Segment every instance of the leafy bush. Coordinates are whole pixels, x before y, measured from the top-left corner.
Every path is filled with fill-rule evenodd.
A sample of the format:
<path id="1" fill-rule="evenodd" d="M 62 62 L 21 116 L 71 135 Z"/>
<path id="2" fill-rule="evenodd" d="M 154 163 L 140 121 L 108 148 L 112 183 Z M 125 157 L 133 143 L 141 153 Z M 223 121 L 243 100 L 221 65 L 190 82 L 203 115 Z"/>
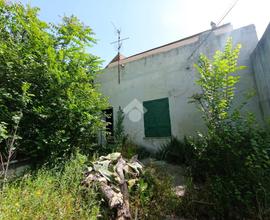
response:
<path id="1" fill-rule="evenodd" d="M 164 160 L 171 163 L 180 164 L 184 164 L 189 165 L 193 159 L 194 155 L 193 149 L 188 140 L 187 137 L 184 137 L 183 141 L 179 140 L 175 137 L 171 137 L 173 138 L 167 143 L 161 146 L 159 150 L 156 152 L 155 157 L 159 160 Z"/>
<path id="2" fill-rule="evenodd" d="M 153 157 L 153 153 L 149 151 L 149 150 L 142 146 L 137 146 L 136 151 L 137 156 L 138 154 L 138 159 L 143 160 L 141 159 L 149 158 Z"/>
<path id="3" fill-rule="evenodd" d="M 173 217 L 177 214 L 180 202 L 179 198 L 178 198 L 173 190 L 171 179 L 163 173 L 158 172 L 158 170 L 153 166 L 148 166 L 143 175 L 139 180 L 137 185 L 130 189 L 130 196 L 132 216 L 136 219 L 164 219 L 169 216 Z"/>
<path id="4" fill-rule="evenodd" d="M 233 75 L 236 71 L 243 68 L 237 66 L 237 59 L 240 46 L 233 48 L 231 38 L 227 43 L 224 52 L 217 51 L 212 62 L 206 56 L 201 56 L 198 68 L 200 75 L 198 83 L 202 88 L 202 94 L 193 96 L 194 101 L 197 103 L 203 113 L 203 117 L 208 128 L 208 133 L 204 135 L 200 134 L 197 140 L 191 143 L 194 150 L 194 159 L 191 165 L 191 172 L 196 184 L 200 183 L 200 189 L 196 195 L 199 202 L 212 210 L 205 214 L 210 218 L 214 216 L 219 219 L 263 219 L 270 218 L 269 208 L 270 200 L 270 135 L 269 131 L 257 125 L 252 114 L 245 115 L 237 108 L 233 108 L 233 102 L 235 86 L 239 79 L 239 76 Z"/>
<path id="5" fill-rule="evenodd" d="M 39 170 L 36 174 L 24 176 L 23 178 L 7 185 L 0 192 L 1 197 L 0 204 L 0 219 L 62 219 L 97 219 L 99 212 L 99 203 L 96 196 L 97 196 L 93 189 L 86 190 L 79 185 L 82 178 L 82 173 L 86 159 L 84 156 L 77 154 L 78 155 L 68 162 L 62 172 L 56 170 L 50 171 L 45 168 Z"/>
<path id="6" fill-rule="evenodd" d="M 211 134 L 204 136 L 197 140 L 196 145 L 197 149 L 196 154 L 196 158 L 192 164 L 191 171 L 195 181 L 201 183 L 204 187 L 201 189 L 207 193 L 202 193 L 202 199 L 205 201 L 211 201 L 213 204 L 215 215 L 225 218 L 236 219 L 250 216 L 255 219 L 259 219 L 269 215 L 268 211 L 270 202 L 270 189 L 269 185 L 270 177 L 270 136 L 268 132 L 262 129 L 239 122 L 234 126 L 231 125 L 223 126 L 224 130 L 219 134 Z"/>
<path id="7" fill-rule="evenodd" d="M 196 82 L 201 88 L 201 93 L 194 94 L 192 97 L 191 102 L 195 102 L 198 106 L 203 115 L 206 125 L 210 130 L 217 130 L 221 127 L 224 120 L 229 119 L 231 115 L 232 105 L 234 98 L 236 85 L 239 81 L 240 77 L 237 73 L 237 71 L 247 68 L 244 66 L 238 66 L 237 60 L 240 52 L 241 45 L 237 44 L 233 49 L 232 42 L 232 38 L 229 38 L 223 52 L 218 50 L 215 54 L 212 61 L 202 54 L 197 65 L 196 63 L 195 66 L 201 77 Z"/>
<path id="8" fill-rule="evenodd" d="M 119 151 L 123 156 L 124 157 L 129 159 L 133 157 L 134 155 L 138 155 L 138 158 L 141 159 L 147 157 L 148 157 L 152 154 L 143 147 L 139 146 L 132 141 L 130 137 L 126 134 L 123 122 L 124 122 L 124 118 L 125 116 L 123 110 L 119 107 L 118 111 L 117 112 L 117 118 L 115 127 L 114 132 L 114 143 L 108 143 L 104 146 L 101 146 L 102 149 L 106 149 L 107 150 L 105 154 L 106 154 Z"/>
<path id="9" fill-rule="evenodd" d="M 138 154 L 138 146 L 133 142 L 129 139 L 127 139 L 123 144 L 121 148 L 121 155 L 122 153 L 123 157 L 128 158 L 132 158 L 134 155 Z"/>
<path id="10" fill-rule="evenodd" d="M 25 7 L 20 3 L 8 3 L 4 0 L 0 0 L 0 79 L 0 122 L 7 124 L 7 130 L 11 132 L 13 125 L 12 116 L 17 112 L 21 112 L 23 116 L 20 122 L 18 133 L 21 139 L 17 141 L 17 155 L 42 158 L 55 157 L 61 157 L 71 154 L 77 148 L 86 151 L 91 148 L 98 130 L 104 126 L 101 117 L 101 111 L 107 107 L 106 102 L 97 91 L 94 82 L 95 76 L 100 70 L 100 58 L 86 52 L 87 48 L 95 43 L 92 29 L 82 23 L 74 16 L 64 17 L 62 23 L 55 25 L 46 23 L 38 18 L 38 8 Z M 21 88 L 24 83 L 29 87 L 28 91 L 31 96 L 27 105 L 23 105 Z"/>

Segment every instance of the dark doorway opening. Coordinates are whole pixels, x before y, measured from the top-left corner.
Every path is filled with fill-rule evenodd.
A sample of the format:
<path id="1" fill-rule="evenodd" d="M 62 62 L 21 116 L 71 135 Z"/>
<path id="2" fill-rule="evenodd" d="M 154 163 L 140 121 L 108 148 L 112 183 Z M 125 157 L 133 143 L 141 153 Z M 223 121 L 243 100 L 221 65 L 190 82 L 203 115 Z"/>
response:
<path id="1" fill-rule="evenodd" d="M 106 136 L 109 140 L 110 139 L 113 137 L 114 133 L 114 125 L 113 112 L 113 108 L 110 108 L 105 110 L 106 120 L 107 125 L 106 126 L 106 132 L 107 132 Z"/>

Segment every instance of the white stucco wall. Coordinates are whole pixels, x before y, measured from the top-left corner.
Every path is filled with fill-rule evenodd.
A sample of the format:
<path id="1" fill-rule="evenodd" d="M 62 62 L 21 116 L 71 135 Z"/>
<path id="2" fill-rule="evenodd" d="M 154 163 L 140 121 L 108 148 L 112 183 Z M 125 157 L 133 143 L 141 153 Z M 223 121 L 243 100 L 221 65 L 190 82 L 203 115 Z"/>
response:
<path id="1" fill-rule="evenodd" d="M 258 42 L 254 25 L 250 25 L 224 34 L 224 30 L 218 30 L 212 33 L 207 40 L 194 55 L 192 58 L 188 58 L 193 51 L 208 34 L 208 32 L 187 40 L 185 43 L 176 48 L 170 48 L 166 52 L 159 49 L 158 53 L 153 53 L 146 56 L 132 57 L 131 61 L 125 59 L 124 65 L 121 69 L 121 83 L 118 85 L 118 80 L 117 65 L 112 65 L 104 70 L 104 73 L 99 76 L 96 82 L 100 84 L 100 89 L 103 94 L 108 97 L 111 104 L 114 110 L 115 120 L 119 105 L 124 108 L 135 99 L 141 102 L 168 97 L 169 101 L 170 114 L 172 135 L 181 138 L 185 135 L 193 135 L 198 131 L 203 131 L 204 128 L 200 114 L 194 104 L 188 103 L 190 97 L 200 90 L 195 83 L 195 78 L 199 76 L 192 65 L 198 60 L 199 53 L 203 53 L 211 57 L 217 49 L 223 49 L 225 43 L 228 36 L 232 36 L 235 43 L 241 42 L 242 47 L 239 64 L 248 66 L 248 69 L 242 72 L 241 82 L 238 87 L 237 97 L 238 103 L 245 92 L 256 89 L 254 82 L 254 77 L 251 71 L 249 57 Z M 138 144 L 146 147 L 150 150 L 154 150 L 167 140 L 162 138 L 144 138 L 144 123 L 143 118 L 137 122 L 131 122 L 127 116 L 124 122 L 125 129 L 132 140 Z M 248 108 L 256 114 L 260 120 L 261 114 L 258 105 L 258 99 L 255 97 L 251 100 Z"/>
<path id="2" fill-rule="evenodd" d="M 253 68 L 255 75 L 256 83 L 258 90 L 259 97 L 260 103 L 262 109 L 264 120 L 268 123 L 270 119 L 270 62 L 270 24 L 269 24 L 265 32 L 259 42 L 256 48 L 252 54 L 252 60 Z"/>

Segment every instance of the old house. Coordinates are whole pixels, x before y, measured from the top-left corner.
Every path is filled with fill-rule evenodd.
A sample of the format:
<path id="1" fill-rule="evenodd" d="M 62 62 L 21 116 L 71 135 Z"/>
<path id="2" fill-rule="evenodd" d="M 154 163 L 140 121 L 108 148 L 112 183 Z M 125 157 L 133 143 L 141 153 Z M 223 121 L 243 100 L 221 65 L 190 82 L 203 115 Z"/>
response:
<path id="1" fill-rule="evenodd" d="M 251 25 L 234 30 L 231 24 L 226 24 L 194 35 L 129 57 L 117 56 L 109 63 L 97 80 L 104 95 L 108 97 L 111 105 L 112 120 L 115 123 L 117 112 L 120 106 L 123 110 L 125 114 L 125 118 L 124 123 L 125 131 L 135 143 L 146 147 L 150 150 L 155 150 L 163 143 L 173 136 L 181 138 L 185 135 L 194 135 L 198 130 L 202 131 L 204 127 L 198 110 L 194 104 L 189 103 L 189 98 L 195 93 L 199 91 L 199 87 L 194 83 L 198 75 L 193 66 L 198 60 L 199 54 L 203 53 L 210 57 L 219 49 L 222 50 L 229 36 L 233 37 L 233 43 L 242 43 L 242 48 L 240 53 L 239 64 L 249 67 L 245 70 L 241 71 L 241 80 L 237 87 L 236 97 L 238 103 L 244 100 L 246 93 L 253 91 L 257 92 L 256 84 L 251 62 L 250 57 L 258 42 L 255 26 Z M 246 107 L 250 111 L 254 112 L 258 119 L 261 120 L 261 113 L 258 96 L 254 96 Z"/>

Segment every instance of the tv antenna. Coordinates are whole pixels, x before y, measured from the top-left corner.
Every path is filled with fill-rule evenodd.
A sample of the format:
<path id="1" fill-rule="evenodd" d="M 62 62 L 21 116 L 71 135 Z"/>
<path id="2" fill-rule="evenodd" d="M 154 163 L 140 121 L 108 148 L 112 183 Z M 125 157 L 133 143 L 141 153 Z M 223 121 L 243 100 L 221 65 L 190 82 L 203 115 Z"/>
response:
<path id="1" fill-rule="evenodd" d="M 117 44 L 117 49 L 118 53 L 117 54 L 118 70 L 118 82 L 120 85 L 120 70 L 121 72 L 120 63 L 120 55 L 121 57 L 120 52 L 122 47 L 123 41 L 129 39 L 129 37 L 121 39 L 121 29 L 117 28 L 116 27 L 112 21 L 112 24 L 116 32 L 118 37 L 117 36 L 117 41 L 111 42 L 111 44 Z"/>

